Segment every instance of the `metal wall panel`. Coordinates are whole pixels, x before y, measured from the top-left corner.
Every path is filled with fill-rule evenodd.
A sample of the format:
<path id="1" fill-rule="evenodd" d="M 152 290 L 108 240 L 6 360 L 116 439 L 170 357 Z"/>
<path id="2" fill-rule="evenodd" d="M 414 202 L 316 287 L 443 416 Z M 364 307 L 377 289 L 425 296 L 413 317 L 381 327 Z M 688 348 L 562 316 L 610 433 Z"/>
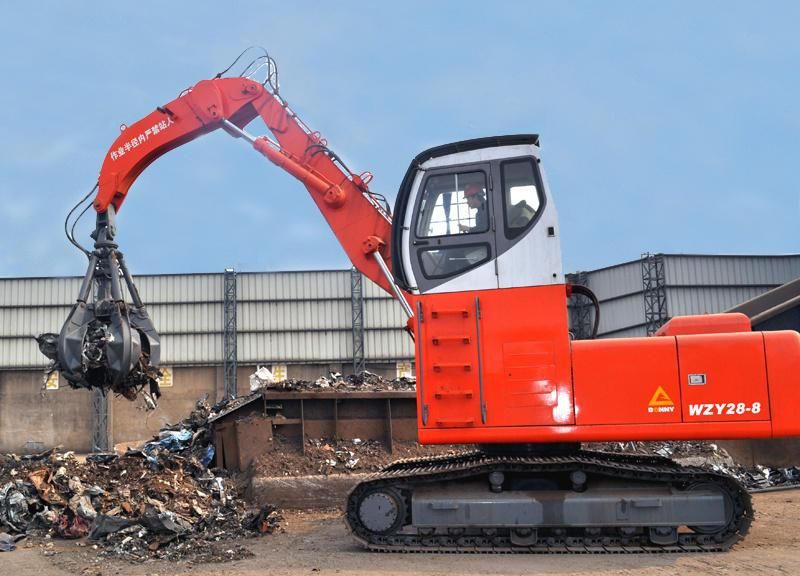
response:
<path id="1" fill-rule="evenodd" d="M 74 303 L 81 283 L 81 278 L 20 278 L 18 279 L 0 279 L 0 306 L 43 306 Z"/>
<path id="2" fill-rule="evenodd" d="M 730 286 L 732 287 L 668 287 L 666 291 L 667 299 L 667 307 L 670 317 L 681 315 L 691 315 L 723 312 L 770 289 L 768 288 Z"/>
<path id="3" fill-rule="evenodd" d="M 288 332 L 251 333 L 240 335 L 237 347 L 239 362 L 247 363 L 270 362 L 312 362 L 335 361 L 349 362 L 352 358 L 351 347 L 351 337 L 350 330 L 344 331 Z"/>
<path id="4" fill-rule="evenodd" d="M 730 285 L 778 286 L 800 276 L 800 255 L 782 256 L 720 256 L 686 255 L 665 255 L 665 266 L 666 282 L 668 286 L 707 285 L 713 286 Z"/>
<path id="5" fill-rule="evenodd" d="M 666 254 L 665 259 L 667 305 L 669 316 L 721 312 L 768 289 L 782 284 L 800 276 L 800 255 L 778 256 L 717 256 Z M 601 323 L 599 335 L 617 337 L 621 334 L 644 335 L 644 329 L 637 326 L 644 322 L 644 309 L 642 289 L 641 261 L 637 260 L 620 265 L 587 272 L 590 286 L 601 302 Z M 696 287 L 687 291 L 682 287 Z"/>
<path id="6" fill-rule="evenodd" d="M 152 305 L 146 307 L 160 334 L 181 333 L 209 333 L 221 331 L 222 304 L 202 304 L 184 303 L 186 304 Z M 71 310 L 71 306 L 60 306 L 58 307 L 30 307 L 0 308 L 0 337 L 16 336 L 25 338 L 44 332 L 54 332 L 58 331 Z"/>
<path id="7" fill-rule="evenodd" d="M 2 368 L 44 368 L 49 364 L 49 360 L 40 353 L 37 345 L 34 339 L 30 338 L 16 338 L 0 339 L 0 355 L 3 361 Z"/>
<path id="8" fill-rule="evenodd" d="M 600 301 L 642 291 L 642 275 L 641 262 L 637 260 L 632 262 L 628 262 L 620 265 L 587 272 L 589 286 Z"/>
<path id="9" fill-rule="evenodd" d="M 316 363 L 333 362 L 350 363 L 352 355 L 352 342 L 349 329 L 340 331 L 300 332 L 287 332 L 253 333 L 241 335 L 238 342 L 239 363 L 306 362 Z M 407 334 L 391 330 L 376 330 L 365 333 L 367 361 L 388 361 L 413 358 L 413 344 Z"/>
<path id="10" fill-rule="evenodd" d="M 637 326 L 629 327 L 610 333 L 600 336 L 603 338 L 624 338 L 647 337 L 647 333 L 646 326 L 644 324 Z"/>
<path id="11" fill-rule="evenodd" d="M 376 330 L 365 333 L 365 349 L 367 361 L 388 361 L 410 359 L 414 357 L 414 344 L 410 337 L 407 333 L 394 330 Z"/>
<path id="12" fill-rule="evenodd" d="M 241 362 L 283 361 L 288 362 L 350 362 L 351 350 L 350 270 L 324 271 L 238 273 L 238 298 L 239 358 Z M 163 360 L 165 364 L 222 364 L 222 320 L 223 274 L 200 274 L 139 276 L 135 279 L 152 317 L 163 338 Z M 666 255 L 668 312 L 672 315 L 721 311 L 800 275 L 800 256 L 712 256 Z M 80 277 L 0 279 L 0 369 L 46 366 L 31 335 L 59 329 L 75 299 L 81 281 Z M 589 284 L 601 300 L 601 335 L 620 336 L 644 335 L 641 263 L 637 260 L 589 272 Z M 396 301 L 368 279 L 364 282 L 366 356 L 371 361 L 413 358 L 413 345 L 403 330 L 406 320 Z"/>
<path id="13" fill-rule="evenodd" d="M 240 303 L 237 312 L 237 326 L 239 331 L 265 331 L 274 332 L 278 331 L 317 330 L 349 330 L 351 326 L 351 304 L 349 299 L 341 300 L 257 302 L 250 302 Z"/>
<path id="14" fill-rule="evenodd" d="M 216 364 L 221 365 L 223 360 L 222 349 L 222 334 L 205 334 L 179 335 L 164 335 L 162 339 L 162 364 L 166 365 L 195 364 Z"/>
<path id="15" fill-rule="evenodd" d="M 298 300 L 309 299 L 316 300 L 345 298 L 350 299 L 350 271 L 312 271 L 308 272 L 241 273 L 237 275 L 237 299 L 242 300 Z"/>
<path id="16" fill-rule="evenodd" d="M 0 308 L 0 337 L 12 337 L 29 338 L 40 333 L 57 331 L 61 326 L 72 308 L 68 306 L 58 307 L 28 307 Z"/>
<path id="17" fill-rule="evenodd" d="M 199 303 L 221 301 L 223 285 L 222 274 L 187 274 L 181 275 L 135 276 L 134 280 L 145 304 L 149 305 L 161 303 L 177 303 L 194 302 Z"/>
<path id="18" fill-rule="evenodd" d="M 275 361 L 298 362 L 329 361 L 350 362 L 352 353 L 350 283 L 350 270 L 328 271 L 257 273 L 239 273 L 237 281 L 239 345 L 239 357 L 241 362 Z M 135 276 L 135 280 L 154 323 L 162 336 L 162 361 L 166 364 L 220 364 L 222 360 L 222 324 L 223 274 L 199 274 Z M 48 362 L 38 351 L 32 334 L 59 330 L 75 299 L 82 279 L 71 278 L 40 278 L 0 279 L 0 368 L 44 367 Z M 371 282 L 366 282 L 368 298 L 365 302 L 366 338 L 377 346 L 374 351 L 367 350 L 370 359 L 410 358 L 414 354 L 405 341 L 409 338 L 403 330 L 405 320 L 399 308 L 389 296 Z"/>
<path id="19" fill-rule="evenodd" d="M 352 356 L 352 341 L 349 329 L 312 332 L 264 332 L 241 334 L 238 343 L 238 362 L 245 363 L 300 362 L 335 362 L 350 363 Z M 165 363 L 204 363 L 220 364 L 222 360 L 221 335 L 201 335 L 197 336 L 166 336 L 164 342 Z M 376 330 L 365 333 L 367 361 L 397 360 L 413 358 L 413 344 L 407 333 L 391 330 Z M 175 355 L 181 360 L 172 360 Z"/>
<path id="20" fill-rule="evenodd" d="M 147 305 L 147 309 L 159 333 L 163 335 L 168 334 L 217 333 L 222 331 L 222 303 L 197 303 L 187 302 L 181 303 Z"/>
<path id="21" fill-rule="evenodd" d="M 364 298 L 388 298 L 393 300 L 393 296 L 388 293 L 375 283 L 364 276 L 363 280 Z"/>
<path id="22" fill-rule="evenodd" d="M 600 326 L 598 332 L 598 336 L 603 336 L 609 332 L 613 332 L 643 323 L 644 321 L 644 308 L 643 295 L 640 293 L 630 295 L 601 303 Z"/>
<path id="23" fill-rule="evenodd" d="M 366 299 L 364 303 L 364 313 L 365 327 L 367 331 L 374 329 L 397 329 L 401 331 L 406 326 L 407 318 L 399 303 L 393 299 L 388 298 L 370 299 Z"/>

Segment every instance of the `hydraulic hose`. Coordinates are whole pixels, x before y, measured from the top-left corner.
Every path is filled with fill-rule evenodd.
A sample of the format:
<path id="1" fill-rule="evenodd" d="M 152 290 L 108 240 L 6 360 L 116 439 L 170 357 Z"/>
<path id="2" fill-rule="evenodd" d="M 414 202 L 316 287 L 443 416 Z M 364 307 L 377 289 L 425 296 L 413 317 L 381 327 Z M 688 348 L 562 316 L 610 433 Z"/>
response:
<path id="1" fill-rule="evenodd" d="M 591 337 L 591 339 L 595 339 L 598 332 L 600 320 L 600 307 L 599 302 L 595 294 L 586 286 L 577 284 L 570 284 L 571 294 L 579 294 L 585 296 L 591 301 L 595 311 L 595 315 Z"/>

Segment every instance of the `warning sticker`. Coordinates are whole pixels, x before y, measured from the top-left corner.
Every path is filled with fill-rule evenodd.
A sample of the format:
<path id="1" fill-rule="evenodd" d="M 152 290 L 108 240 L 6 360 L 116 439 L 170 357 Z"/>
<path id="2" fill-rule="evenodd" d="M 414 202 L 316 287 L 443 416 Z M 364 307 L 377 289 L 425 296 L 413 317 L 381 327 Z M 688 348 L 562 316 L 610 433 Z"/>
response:
<path id="1" fill-rule="evenodd" d="M 663 388 L 660 385 L 655 391 L 648 405 L 648 413 L 669 413 L 674 412 L 675 407 L 673 402 L 669 396 Z"/>

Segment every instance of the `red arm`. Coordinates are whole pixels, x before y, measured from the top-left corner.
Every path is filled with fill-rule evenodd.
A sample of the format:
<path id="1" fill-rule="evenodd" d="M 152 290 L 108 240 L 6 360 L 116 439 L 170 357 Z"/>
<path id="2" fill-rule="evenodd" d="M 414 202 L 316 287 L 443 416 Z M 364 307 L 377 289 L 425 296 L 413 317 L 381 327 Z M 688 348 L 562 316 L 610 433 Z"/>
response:
<path id="1" fill-rule="evenodd" d="M 252 145 L 270 160 L 303 182 L 353 264 L 366 276 L 391 294 L 396 295 L 372 253 L 378 251 L 391 271 L 392 264 L 390 250 L 391 217 L 367 188 L 368 178 L 348 173 L 326 153 L 325 142 L 318 133 L 310 131 L 279 96 L 268 91 L 262 84 L 246 78 L 237 77 L 205 80 L 124 130 L 111 147 L 101 168 L 98 193 L 94 201 L 94 209 L 101 214 L 112 205 L 118 212 L 134 180 L 153 162 L 167 152 L 202 135 L 221 127 L 233 135 L 241 135 L 239 130 L 259 115 L 278 142 L 258 137 Z M 225 121 L 232 123 L 236 127 L 227 127 Z"/>

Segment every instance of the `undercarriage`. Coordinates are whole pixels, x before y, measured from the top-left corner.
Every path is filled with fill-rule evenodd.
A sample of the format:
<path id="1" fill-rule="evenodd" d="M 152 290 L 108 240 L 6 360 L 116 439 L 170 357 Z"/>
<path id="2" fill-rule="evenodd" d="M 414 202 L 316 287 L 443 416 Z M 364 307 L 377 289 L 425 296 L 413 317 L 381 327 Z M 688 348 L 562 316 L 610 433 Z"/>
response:
<path id="1" fill-rule="evenodd" d="M 666 458 L 581 451 L 559 455 L 501 455 L 478 451 L 452 456 L 407 460 L 394 463 L 357 485 L 348 497 L 346 519 L 352 534 L 369 550 L 392 552 L 486 552 L 581 553 L 702 552 L 727 550 L 747 533 L 753 516 L 749 493 L 734 479 L 722 473 L 681 466 Z"/>

